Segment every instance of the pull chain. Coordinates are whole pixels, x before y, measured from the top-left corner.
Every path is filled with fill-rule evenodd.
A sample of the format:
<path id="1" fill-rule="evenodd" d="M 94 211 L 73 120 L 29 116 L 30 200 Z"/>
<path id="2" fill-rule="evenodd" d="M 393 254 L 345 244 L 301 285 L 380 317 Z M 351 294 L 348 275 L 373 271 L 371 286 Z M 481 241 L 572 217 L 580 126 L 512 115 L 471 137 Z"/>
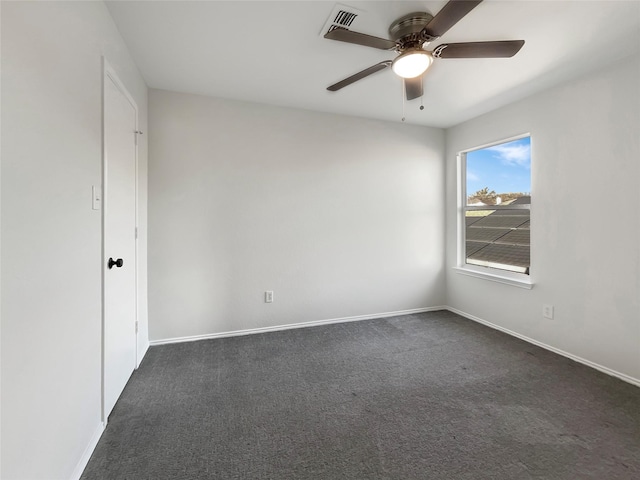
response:
<path id="1" fill-rule="evenodd" d="M 406 121 L 405 120 L 405 80 L 403 77 L 401 87 L 402 85 L 402 122 Z"/>

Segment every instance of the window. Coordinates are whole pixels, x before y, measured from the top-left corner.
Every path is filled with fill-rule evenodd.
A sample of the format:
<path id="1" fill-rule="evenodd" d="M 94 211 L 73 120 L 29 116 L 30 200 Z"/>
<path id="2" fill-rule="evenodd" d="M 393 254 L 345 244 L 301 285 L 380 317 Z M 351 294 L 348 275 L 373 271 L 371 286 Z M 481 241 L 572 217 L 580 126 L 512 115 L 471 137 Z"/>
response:
<path id="1" fill-rule="evenodd" d="M 494 277 L 505 277 L 529 283 L 530 263 L 530 215 L 531 193 L 531 158 L 530 135 L 510 139 L 506 141 L 461 152 L 459 158 L 461 203 L 459 225 L 459 268 L 468 271 L 488 274 Z"/>

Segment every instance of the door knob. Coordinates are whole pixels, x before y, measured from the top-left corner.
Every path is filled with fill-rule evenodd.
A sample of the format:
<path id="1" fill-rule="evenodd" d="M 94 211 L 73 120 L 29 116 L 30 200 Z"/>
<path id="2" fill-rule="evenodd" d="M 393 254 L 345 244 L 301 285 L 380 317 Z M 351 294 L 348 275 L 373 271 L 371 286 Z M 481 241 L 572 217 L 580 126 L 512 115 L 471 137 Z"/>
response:
<path id="1" fill-rule="evenodd" d="M 120 258 L 116 260 L 113 260 L 113 258 L 109 258 L 108 263 L 108 268 L 111 269 L 115 266 L 118 268 L 122 267 L 123 265 L 123 259 Z"/>

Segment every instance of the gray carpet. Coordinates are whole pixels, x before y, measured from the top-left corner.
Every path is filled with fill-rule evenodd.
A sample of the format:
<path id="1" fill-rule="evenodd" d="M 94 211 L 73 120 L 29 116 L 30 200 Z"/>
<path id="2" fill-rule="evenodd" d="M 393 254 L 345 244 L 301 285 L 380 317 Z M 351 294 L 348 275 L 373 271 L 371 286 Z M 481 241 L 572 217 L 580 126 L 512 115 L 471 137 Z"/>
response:
<path id="1" fill-rule="evenodd" d="M 640 479 L 640 389 L 554 354 L 444 311 L 222 339 L 152 347 L 120 398 L 82 479 L 225 479 L 600 479 Z"/>

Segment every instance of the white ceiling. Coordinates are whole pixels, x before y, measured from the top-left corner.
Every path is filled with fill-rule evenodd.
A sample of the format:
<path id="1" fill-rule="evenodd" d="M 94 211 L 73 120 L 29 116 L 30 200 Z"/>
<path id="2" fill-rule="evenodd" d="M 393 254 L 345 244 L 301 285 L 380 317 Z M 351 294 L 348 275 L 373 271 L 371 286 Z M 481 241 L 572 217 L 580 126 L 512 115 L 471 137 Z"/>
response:
<path id="1" fill-rule="evenodd" d="M 319 34 L 337 2 L 331 1 L 128 1 L 106 2 L 110 11 L 149 87 L 168 90 L 401 122 L 403 114 L 402 83 L 389 69 L 362 80 L 337 92 L 327 92 L 326 87 L 380 61 L 394 58 L 395 53 L 323 39 Z M 419 111 L 420 99 L 406 103 L 406 122 L 437 127 L 448 127 L 577 76 L 640 50 L 640 1 L 578 1 L 485 0 L 429 48 L 445 43 L 489 40 L 524 39 L 526 43 L 520 52 L 512 59 L 437 59 L 425 76 L 424 111 Z M 398 17 L 414 11 L 438 12 L 446 1 L 360 1 L 342 0 L 341 3 L 363 11 L 354 30 L 386 38 L 389 24 Z"/>

